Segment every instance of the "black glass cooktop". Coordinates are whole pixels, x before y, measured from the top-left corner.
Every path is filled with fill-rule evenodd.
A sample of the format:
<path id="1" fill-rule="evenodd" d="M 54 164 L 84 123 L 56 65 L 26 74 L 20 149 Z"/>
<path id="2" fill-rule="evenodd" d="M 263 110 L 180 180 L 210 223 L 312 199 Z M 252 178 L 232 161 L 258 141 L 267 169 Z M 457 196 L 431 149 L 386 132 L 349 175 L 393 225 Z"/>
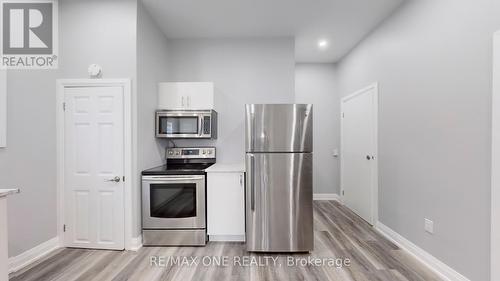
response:
<path id="1" fill-rule="evenodd" d="M 142 171 L 142 175 L 199 175 L 199 174 L 203 175 L 206 171 L 203 171 L 215 163 L 187 163 L 185 164 L 169 164 L 160 166 L 146 170 Z"/>

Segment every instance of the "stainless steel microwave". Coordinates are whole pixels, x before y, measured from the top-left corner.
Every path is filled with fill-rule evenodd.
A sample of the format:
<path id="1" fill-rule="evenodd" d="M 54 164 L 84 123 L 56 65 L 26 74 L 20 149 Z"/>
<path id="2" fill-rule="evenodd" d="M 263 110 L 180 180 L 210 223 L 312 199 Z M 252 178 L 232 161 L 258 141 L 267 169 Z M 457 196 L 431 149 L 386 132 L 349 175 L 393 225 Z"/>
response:
<path id="1" fill-rule="evenodd" d="M 217 112 L 213 110 L 160 110 L 156 112 L 156 137 L 161 138 L 186 139 L 217 139 Z"/>

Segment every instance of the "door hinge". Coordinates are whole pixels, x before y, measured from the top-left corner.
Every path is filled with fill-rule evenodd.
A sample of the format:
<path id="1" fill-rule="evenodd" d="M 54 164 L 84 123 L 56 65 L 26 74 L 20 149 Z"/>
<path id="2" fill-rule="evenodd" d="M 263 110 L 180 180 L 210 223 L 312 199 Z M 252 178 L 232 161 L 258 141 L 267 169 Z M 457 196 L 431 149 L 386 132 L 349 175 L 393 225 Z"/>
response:
<path id="1" fill-rule="evenodd" d="M 346 195 L 345 194 L 344 190 L 342 190 L 342 196 Z"/>
<path id="2" fill-rule="evenodd" d="M 343 114 L 342 112 L 342 118 L 346 117 L 345 116 L 344 112 Z"/>
<path id="3" fill-rule="evenodd" d="M 63 105 L 63 111 L 67 110 L 66 109 L 66 104 L 64 101 L 62 105 Z"/>
<path id="4" fill-rule="evenodd" d="M 125 176 L 122 177 L 123 182 L 125 182 Z"/>
<path id="5" fill-rule="evenodd" d="M 63 232 L 66 232 L 66 224 L 64 224 L 63 227 Z"/>

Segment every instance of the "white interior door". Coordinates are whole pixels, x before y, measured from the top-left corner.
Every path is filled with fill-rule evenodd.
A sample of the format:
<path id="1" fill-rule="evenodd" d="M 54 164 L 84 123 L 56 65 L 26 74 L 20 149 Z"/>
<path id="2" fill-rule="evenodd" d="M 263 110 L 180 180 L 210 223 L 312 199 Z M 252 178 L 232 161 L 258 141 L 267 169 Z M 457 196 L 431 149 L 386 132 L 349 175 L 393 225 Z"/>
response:
<path id="1" fill-rule="evenodd" d="M 341 179 L 342 197 L 344 204 L 369 223 L 373 225 L 375 221 L 377 206 L 377 109 L 377 86 L 373 85 L 356 93 L 343 99 L 342 104 L 341 155 Z"/>
<path id="2" fill-rule="evenodd" d="M 64 93 L 65 106 L 64 123 L 64 217 L 65 228 L 64 239 L 66 247 L 75 247 L 105 249 L 124 249 L 124 184 L 122 178 L 124 174 L 124 128 L 123 89 L 119 87 L 106 87 L 79 87 L 65 88 Z"/>

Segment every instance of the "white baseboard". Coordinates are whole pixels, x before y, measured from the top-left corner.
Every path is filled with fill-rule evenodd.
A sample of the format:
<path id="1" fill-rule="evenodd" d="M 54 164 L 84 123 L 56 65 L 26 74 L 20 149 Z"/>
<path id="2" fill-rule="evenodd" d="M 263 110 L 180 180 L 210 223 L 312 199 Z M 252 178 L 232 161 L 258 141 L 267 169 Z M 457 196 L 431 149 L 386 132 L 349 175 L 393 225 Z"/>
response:
<path id="1" fill-rule="evenodd" d="M 10 257 L 8 261 L 8 265 L 9 273 L 15 272 L 42 258 L 46 256 L 56 249 L 60 248 L 59 240 L 58 237 L 55 237 L 39 245 L 24 252 L 19 255 L 14 257 Z"/>
<path id="2" fill-rule="evenodd" d="M 209 235 L 209 241 L 220 242 L 245 242 L 245 235 Z"/>
<path id="3" fill-rule="evenodd" d="M 131 244 L 129 249 L 126 250 L 137 251 L 143 246 L 142 243 L 142 235 L 138 235 L 140 236 L 131 239 Z"/>
<path id="4" fill-rule="evenodd" d="M 338 194 L 334 193 L 314 193 L 313 196 L 313 200 L 329 200 L 340 201 L 340 198 Z"/>
<path id="5" fill-rule="evenodd" d="M 375 229 L 388 239 L 394 243 L 399 247 L 407 252 L 433 271 L 445 280 L 452 281 L 471 281 L 441 261 L 402 236 L 390 228 L 386 226 L 380 222 L 376 222 Z"/>

